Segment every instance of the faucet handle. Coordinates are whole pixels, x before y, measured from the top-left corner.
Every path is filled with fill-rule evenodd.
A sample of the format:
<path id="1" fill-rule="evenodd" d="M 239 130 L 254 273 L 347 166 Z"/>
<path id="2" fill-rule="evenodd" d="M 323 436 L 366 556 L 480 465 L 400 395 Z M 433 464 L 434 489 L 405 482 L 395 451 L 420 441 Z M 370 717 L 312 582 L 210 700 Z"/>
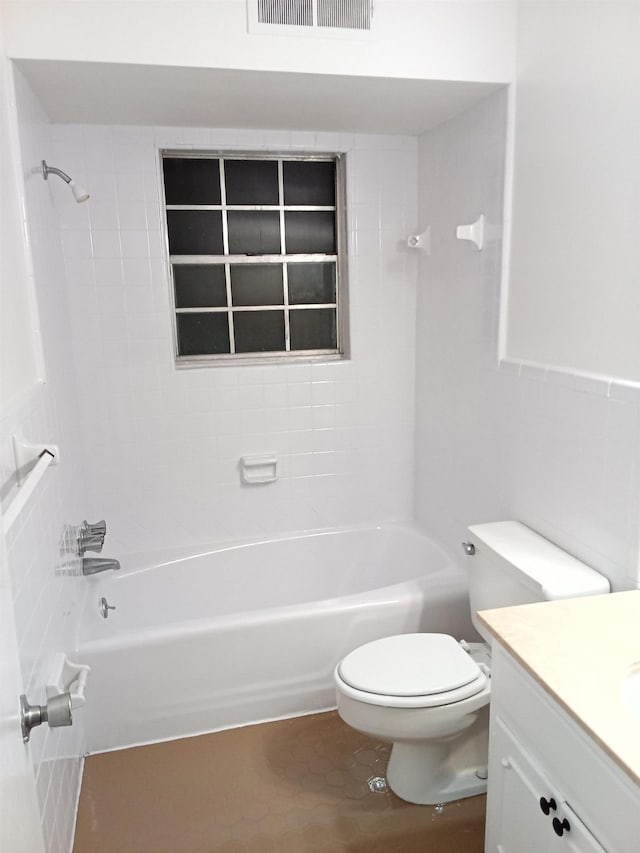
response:
<path id="1" fill-rule="evenodd" d="M 103 546 L 106 533 L 106 522 L 102 520 L 93 524 L 89 524 L 85 519 L 78 531 L 78 553 L 81 557 L 88 550 L 100 553 Z"/>

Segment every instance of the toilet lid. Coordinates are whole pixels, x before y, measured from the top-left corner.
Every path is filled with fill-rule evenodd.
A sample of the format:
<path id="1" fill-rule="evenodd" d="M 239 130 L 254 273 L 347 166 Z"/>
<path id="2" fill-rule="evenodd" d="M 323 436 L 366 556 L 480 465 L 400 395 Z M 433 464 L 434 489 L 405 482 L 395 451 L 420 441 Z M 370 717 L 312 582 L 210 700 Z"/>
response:
<path id="1" fill-rule="evenodd" d="M 442 634 L 407 634 L 388 637 L 368 643 L 347 655 L 339 665 L 338 672 L 342 680 L 355 689 L 369 693 L 401 697 L 429 696 L 455 690 L 478 680 L 482 673 L 477 664 L 452 636 Z"/>

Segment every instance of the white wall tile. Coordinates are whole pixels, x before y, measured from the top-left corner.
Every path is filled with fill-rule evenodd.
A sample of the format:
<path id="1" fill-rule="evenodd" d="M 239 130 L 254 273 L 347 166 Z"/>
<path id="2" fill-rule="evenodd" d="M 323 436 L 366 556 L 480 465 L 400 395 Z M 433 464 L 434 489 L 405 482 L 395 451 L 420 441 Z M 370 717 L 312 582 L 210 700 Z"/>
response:
<path id="1" fill-rule="evenodd" d="M 3 484 L 12 483 L 13 471 L 10 435 L 21 432 L 28 440 L 58 443 L 60 447 L 61 464 L 49 469 L 6 539 L 24 688 L 31 702 L 42 703 L 55 652 L 74 653 L 79 616 L 85 592 L 78 556 L 65 550 L 64 526 L 81 524 L 87 506 L 84 497 L 84 476 L 72 346 L 71 317 L 62 253 L 63 240 L 69 266 L 68 278 L 78 293 L 78 302 L 86 311 L 97 310 L 89 221 L 86 207 L 76 204 L 65 186 L 42 181 L 25 181 L 25 201 L 47 375 L 47 381 L 22 406 L 3 414 L 0 423 L 0 463 Z M 30 745 L 45 841 L 48 851 L 70 851 L 82 760 L 82 713 L 77 713 L 72 728 L 51 730 L 44 726 L 33 732 Z M 83 181 L 77 170 L 84 168 L 82 140 L 76 128 L 52 128 L 24 79 L 16 71 L 16 88 L 21 149 L 26 170 L 43 158 Z M 61 206 L 56 214 L 52 201 Z"/>
<path id="2" fill-rule="evenodd" d="M 585 377 L 553 368 L 496 362 L 499 279 L 499 240 L 491 253 L 471 253 L 453 237 L 456 226 L 483 212 L 490 222 L 500 223 L 504 150 L 494 133 L 506 120 L 505 93 L 498 93 L 463 115 L 457 117 L 420 139 L 418 222 L 432 224 L 432 256 L 420 258 L 417 322 L 416 516 L 457 554 L 468 523 L 517 517 L 608 576 L 616 588 L 627 588 L 638 575 L 637 521 L 640 507 L 638 460 L 640 402 L 634 393 L 617 395 L 606 378 Z"/>
<path id="3" fill-rule="evenodd" d="M 90 461 L 87 479 L 92 485 L 91 512 L 107 517 L 118 541 L 119 557 L 161 543 L 187 546 L 228 536 L 231 530 L 245 537 L 264 531 L 267 516 L 275 531 L 324 525 L 330 513 L 321 514 L 316 502 L 330 493 L 344 512 L 332 514 L 342 524 L 385 517 L 410 518 L 413 510 L 409 466 L 400 478 L 389 468 L 380 469 L 380 483 L 363 491 L 354 467 L 355 454 L 365 441 L 384 457 L 393 458 L 394 442 L 382 425 L 413 423 L 415 268 L 403 253 L 405 219 L 416 220 L 416 207 L 406 210 L 404 174 L 416 174 L 416 144 L 396 137 L 371 138 L 324 134 L 190 128 L 110 128 L 103 134 L 78 126 L 62 131 L 59 142 L 81 152 L 89 186 L 95 187 L 100 205 L 85 233 L 78 233 L 78 248 L 68 242 L 65 251 L 77 282 L 89 238 L 94 239 L 96 306 L 99 319 L 99 357 L 82 311 L 72 311 L 75 349 L 84 382 L 100 389 L 100 401 L 87 394 L 81 415 L 87 446 L 97 432 L 101 435 L 103 459 Z M 349 226 L 363 229 L 349 259 L 352 357 L 348 364 L 287 364 L 178 370 L 173 367 L 168 273 L 160 221 L 158 148 L 185 145 L 214 148 L 346 151 L 349 182 Z M 166 442 L 171 442 L 172 463 L 178 471 L 191 464 L 189 483 L 192 507 L 215 497 L 216 514 L 191 512 L 195 519 L 166 524 L 176 510 L 176 495 L 165 491 L 155 495 L 155 513 L 148 513 L 141 502 L 154 475 L 153 464 L 167 452 Z M 281 459 L 279 489 L 248 490 L 240 486 L 236 464 L 241 453 L 273 452 L 275 446 Z M 137 461 L 130 488 L 106 490 L 99 477 L 109 465 L 115 472 L 128 465 L 130 450 Z M 134 389 L 118 419 L 119 389 L 103 379 L 109 369 L 125 373 L 128 387 Z M 305 502 L 299 503 L 298 479 L 323 478 L 322 490 L 307 489 Z M 349 429 L 349 442 L 340 448 L 330 437 L 340 418 Z M 381 410 L 380 426 L 368 423 L 369 412 Z M 196 440 L 201 464 L 193 459 Z M 108 412 L 109 428 L 101 422 Z"/>

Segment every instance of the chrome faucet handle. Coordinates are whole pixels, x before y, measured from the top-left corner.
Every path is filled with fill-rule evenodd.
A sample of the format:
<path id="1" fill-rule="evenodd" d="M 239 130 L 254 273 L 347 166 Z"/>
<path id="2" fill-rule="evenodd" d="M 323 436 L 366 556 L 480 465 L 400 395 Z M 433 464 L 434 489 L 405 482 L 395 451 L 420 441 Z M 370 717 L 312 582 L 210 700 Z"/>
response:
<path id="1" fill-rule="evenodd" d="M 72 718 L 71 697 L 69 692 L 64 692 L 48 699 L 47 704 L 43 706 L 30 704 L 24 694 L 20 696 L 21 729 L 24 744 L 29 742 L 31 730 L 45 722 L 51 727 L 70 726 L 73 722 Z"/>
<path id="2" fill-rule="evenodd" d="M 93 524 L 89 524 L 85 519 L 78 531 L 78 553 L 81 557 L 87 551 L 101 552 L 106 534 L 106 522 L 102 520 Z"/>

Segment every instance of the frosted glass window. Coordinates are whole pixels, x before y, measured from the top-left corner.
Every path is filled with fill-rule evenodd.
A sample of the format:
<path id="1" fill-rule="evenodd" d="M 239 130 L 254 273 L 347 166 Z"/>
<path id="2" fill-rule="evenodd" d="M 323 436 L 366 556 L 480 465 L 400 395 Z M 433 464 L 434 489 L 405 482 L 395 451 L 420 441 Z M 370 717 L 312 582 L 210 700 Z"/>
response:
<path id="1" fill-rule="evenodd" d="M 177 313 L 177 326 L 178 354 L 182 356 L 211 355 L 230 353 L 230 346 L 227 313 L 206 312 L 208 313 Z"/>
<path id="2" fill-rule="evenodd" d="M 239 264 L 230 266 L 232 298 L 234 306 L 280 305 L 284 303 L 283 280 L 283 270 L 280 264 Z"/>
<path id="3" fill-rule="evenodd" d="M 279 199 L 278 174 L 278 164 L 274 161 L 252 160 L 225 160 L 226 200 L 229 205 L 278 205 Z"/>
<path id="4" fill-rule="evenodd" d="M 291 350 L 322 350 L 336 348 L 336 331 L 335 313 L 334 309 L 311 309 L 307 310 L 290 311 L 290 324 Z"/>
<path id="5" fill-rule="evenodd" d="M 227 307 L 227 297 L 224 267 L 209 265 L 175 265 L 173 269 L 175 293 L 175 308 L 222 307 Z"/>
<path id="6" fill-rule="evenodd" d="M 336 250 L 335 233 L 335 215 L 331 212 L 320 211 L 308 212 L 290 211 L 285 213 L 285 228 L 286 250 L 287 254 L 335 254 Z"/>
<path id="7" fill-rule="evenodd" d="M 285 334 L 284 311 L 256 311 L 246 312 L 238 311 L 234 313 L 235 352 L 247 353 L 280 352 L 285 351 Z"/>
<path id="8" fill-rule="evenodd" d="M 284 201 L 286 205 L 335 206 L 335 163 L 328 162 L 288 161 L 283 164 L 284 188 Z"/>
<path id="9" fill-rule="evenodd" d="M 336 298 L 336 268 L 334 263 L 288 263 L 289 304 L 335 303 Z"/>
<path id="10" fill-rule="evenodd" d="M 218 159 L 208 159 L 176 157 L 177 158 L 165 158 L 163 163 L 164 173 L 165 198 L 167 204 L 185 205 L 220 204 L 221 197 L 220 188 L 219 163 Z"/>
<path id="11" fill-rule="evenodd" d="M 200 255 L 223 254 L 223 244 L 222 213 L 211 211 L 167 210 L 167 218 L 170 255 Z"/>
<path id="12" fill-rule="evenodd" d="M 280 218 L 278 212 L 234 211 L 228 211 L 229 254 L 235 255 L 239 254 L 256 255 L 280 254 Z"/>
<path id="13" fill-rule="evenodd" d="M 162 151 L 167 241 L 173 280 L 174 342 L 177 365 L 238 359 L 273 358 L 318 358 L 344 355 L 345 346 L 346 261 L 341 248 L 346 245 L 344 195 L 344 158 L 340 155 L 318 153 L 278 155 L 237 152 Z"/>

